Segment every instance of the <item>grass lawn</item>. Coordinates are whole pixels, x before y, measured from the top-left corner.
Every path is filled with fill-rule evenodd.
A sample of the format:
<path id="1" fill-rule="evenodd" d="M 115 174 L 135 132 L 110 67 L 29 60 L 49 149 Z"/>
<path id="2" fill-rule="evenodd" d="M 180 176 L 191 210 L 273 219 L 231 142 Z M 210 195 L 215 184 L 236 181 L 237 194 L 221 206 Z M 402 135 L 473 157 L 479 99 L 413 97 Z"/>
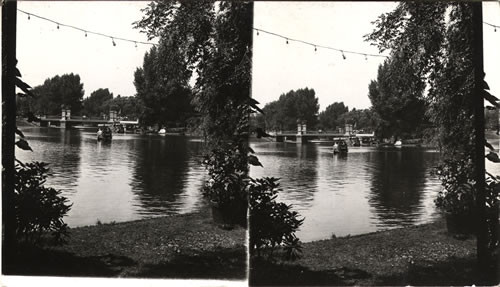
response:
<path id="1" fill-rule="evenodd" d="M 111 224 L 105 224 L 71 229 L 68 244 L 57 247 L 15 250 L 11 258 L 3 262 L 3 274 L 14 275 L 69 276 L 163 278 L 219 279 L 242 280 L 246 279 L 247 261 L 245 242 L 247 233 L 242 227 L 222 228 L 214 224 L 209 210 L 204 212 Z"/>
<path id="2" fill-rule="evenodd" d="M 271 261 L 265 257 L 251 259 L 250 280 L 251 285 L 365 285 L 369 286 L 378 285 L 428 285 L 432 286 L 441 285 L 494 285 L 499 282 L 500 274 L 488 274 L 476 268 L 476 241 L 474 236 L 453 237 L 446 233 L 446 224 L 442 221 L 434 223 L 367 234 L 305 243 L 303 245 L 303 257 L 293 262 L 282 260 L 276 256 Z"/>

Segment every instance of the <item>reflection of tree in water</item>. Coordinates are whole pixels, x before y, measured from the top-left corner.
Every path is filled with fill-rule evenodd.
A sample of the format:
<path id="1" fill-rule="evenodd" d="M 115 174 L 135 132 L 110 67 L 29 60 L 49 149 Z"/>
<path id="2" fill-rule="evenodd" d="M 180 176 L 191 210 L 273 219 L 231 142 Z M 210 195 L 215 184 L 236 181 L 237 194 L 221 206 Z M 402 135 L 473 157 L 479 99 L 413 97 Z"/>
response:
<path id="1" fill-rule="evenodd" d="M 145 141 L 139 141 L 136 146 L 137 152 L 137 160 L 133 174 L 132 186 L 133 190 L 138 196 L 144 208 L 146 213 L 168 212 L 172 207 L 172 203 L 176 202 L 180 194 L 183 193 L 186 182 L 186 175 L 189 170 L 188 159 L 189 161 L 188 148 L 188 141 L 182 137 L 167 137 L 159 139 L 149 139 Z"/>
<path id="2" fill-rule="evenodd" d="M 68 130 L 52 129 L 41 129 L 40 134 L 44 135 L 36 139 L 42 141 L 41 146 L 35 149 L 35 153 L 42 154 L 41 161 L 49 163 L 50 175 L 48 179 L 47 178 L 49 186 L 65 191 L 74 192 L 77 185 L 77 181 L 80 176 L 81 152 L 81 142 L 82 140 L 80 131 L 67 129 Z M 39 148 L 43 150 L 38 150 Z"/>
<path id="3" fill-rule="evenodd" d="M 288 201 L 293 201 L 300 202 L 301 207 L 309 207 L 313 200 L 314 194 L 317 190 L 317 158 L 318 154 L 316 146 L 311 144 L 295 145 L 286 147 L 286 153 L 280 155 L 280 160 L 277 164 L 276 170 L 278 170 L 281 184 L 283 197 Z M 273 169 L 273 167 L 268 168 Z"/>
<path id="4" fill-rule="evenodd" d="M 418 219 L 427 175 L 430 171 L 426 168 L 424 156 L 427 154 L 420 150 L 403 149 L 403 150 L 371 153 L 367 160 L 371 161 L 372 171 L 373 175 L 372 179 L 369 197 L 369 203 L 373 209 L 376 216 L 382 225 L 401 225 L 412 224 Z"/>

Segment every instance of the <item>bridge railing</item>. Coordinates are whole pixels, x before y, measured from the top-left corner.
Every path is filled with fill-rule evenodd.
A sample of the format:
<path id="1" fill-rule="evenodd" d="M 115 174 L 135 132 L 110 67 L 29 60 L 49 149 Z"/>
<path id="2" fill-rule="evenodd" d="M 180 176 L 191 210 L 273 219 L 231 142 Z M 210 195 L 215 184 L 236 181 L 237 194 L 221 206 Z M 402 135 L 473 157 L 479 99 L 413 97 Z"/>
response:
<path id="1" fill-rule="evenodd" d="M 66 119 L 74 120 L 91 121 L 108 121 L 110 120 L 105 118 L 99 117 L 93 117 L 75 116 L 71 115 L 70 117 L 66 117 Z M 63 117 L 60 115 L 44 115 L 39 117 L 43 120 L 59 120 Z"/>
<path id="2" fill-rule="evenodd" d="M 61 115 L 46 115 L 39 117 L 43 120 L 44 119 L 61 119 Z"/>

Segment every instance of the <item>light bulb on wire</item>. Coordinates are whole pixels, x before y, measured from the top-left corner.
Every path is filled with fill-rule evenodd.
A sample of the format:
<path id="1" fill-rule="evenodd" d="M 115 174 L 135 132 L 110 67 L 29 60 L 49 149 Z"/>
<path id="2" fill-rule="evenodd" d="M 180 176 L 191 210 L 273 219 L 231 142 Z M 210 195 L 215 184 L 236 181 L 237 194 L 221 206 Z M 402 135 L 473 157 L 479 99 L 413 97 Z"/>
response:
<path id="1" fill-rule="evenodd" d="M 57 24 L 57 29 L 60 29 L 58 22 Z"/>
<path id="2" fill-rule="evenodd" d="M 346 56 L 345 56 L 343 51 L 340 52 L 342 52 L 342 56 L 344 60 L 346 60 Z"/>
<path id="3" fill-rule="evenodd" d="M 30 20 L 30 14 L 28 14 L 28 20 Z"/>
<path id="4" fill-rule="evenodd" d="M 317 47 L 315 45 L 314 47 L 314 51 L 316 52 L 317 51 Z"/>
<path id="5" fill-rule="evenodd" d="M 259 36 L 259 30 L 256 30 L 256 35 Z"/>
<path id="6" fill-rule="evenodd" d="M 116 46 L 116 44 L 113 37 L 112 39 L 111 37 L 113 46 Z"/>
<path id="7" fill-rule="evenodd" d="M 286 39 L 286 44 L 289 44 L 287 37 Z"/>
<path id="8" fill-rule="evenodd" d="M 87 31 L 85 31 L 85 37 L 87 37 Z"/>

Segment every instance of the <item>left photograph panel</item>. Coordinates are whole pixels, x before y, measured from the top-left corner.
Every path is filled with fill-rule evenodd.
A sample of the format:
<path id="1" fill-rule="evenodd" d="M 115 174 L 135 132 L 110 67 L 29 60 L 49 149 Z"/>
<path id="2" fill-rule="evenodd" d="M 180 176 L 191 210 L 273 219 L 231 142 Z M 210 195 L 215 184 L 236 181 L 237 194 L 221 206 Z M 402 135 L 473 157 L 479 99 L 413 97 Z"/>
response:
<path id="1" fill-rule="evenodd" d="M 2 275 L 126 278 L 229 280 L 244 283 L 247 279 L 247 194 L 248 116 L 256 105 L 250 98 L 253 3 L 196 1 L 71 2 L 61 1 L 7 1 L 2 8 L 2 166 Z"/>

